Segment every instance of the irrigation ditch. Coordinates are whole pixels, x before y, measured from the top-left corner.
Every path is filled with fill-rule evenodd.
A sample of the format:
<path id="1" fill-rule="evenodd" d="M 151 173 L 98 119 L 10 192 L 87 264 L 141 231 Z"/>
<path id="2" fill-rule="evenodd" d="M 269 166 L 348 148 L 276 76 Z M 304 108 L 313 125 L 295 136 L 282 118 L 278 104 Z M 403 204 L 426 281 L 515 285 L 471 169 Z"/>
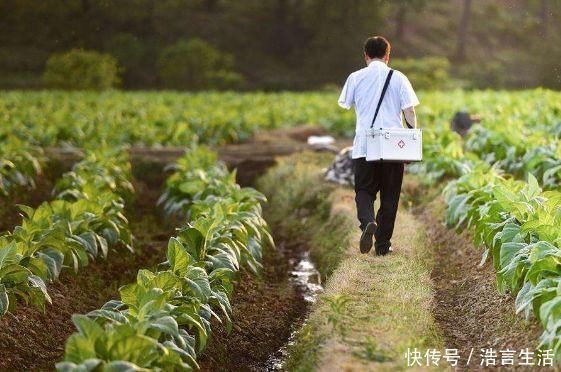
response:
<path id="1" fill-rule="evenodd" d="M 315 300 L 317 294 L 321 291 L 320 276 L 302 246 L 288 246 L 285 240 L 277 241 L 277 251 L 267 251 L 264 261 L 264 271 L 260 279 L 245 274 L 235 291 L 232 301 L 234 325 L 229 335 L 224 328 L 217 324 L 214 329 L 213 338 L 200 361 L 201 369 L 205 371 L 280 371 L 287 356 L 287 346 L 291 343 L 293 336 L 306 319 L 310 306 Z"/>

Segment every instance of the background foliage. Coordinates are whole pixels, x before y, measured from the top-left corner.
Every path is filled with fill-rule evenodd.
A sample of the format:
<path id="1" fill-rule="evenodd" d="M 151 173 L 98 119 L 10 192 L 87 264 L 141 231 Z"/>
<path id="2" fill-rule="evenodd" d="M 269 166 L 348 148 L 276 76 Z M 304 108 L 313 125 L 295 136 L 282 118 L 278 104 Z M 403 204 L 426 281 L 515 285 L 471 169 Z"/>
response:
<path id="1" fill-rule="evenodd" d="M 362 67 L 361 47 L 366 35 L 385 34 L 394 43 L 393 56 L 397 58 L 441 57 L 450 61 L 449 72 L 452 77 L 471 82 L 468 87 L 525 88 L 540 85 L 557 88 L 561 87 L 561 24 L 553 21 L 561 16 L 561 2 L 554 0 L 403 0 L 392 1 L 372 0 L 337 1 L 311 0 L 141 0 L 43 0 L 0 0 L 0 87 L 9 88 L 39 87 L 47 59 L 54 53 L 80 48 L 112 54 L 123 69 L 123 87 L 128 88 L 168 88 L 191 89 L 193 83 L 180 83 L 171 76 L 163 61 L 169 58 L 170 50 L 199 39 L 218 50 L 222 61 L 219 66 L 208 64 L 213 77 L 195 84 L 210 88 L 223 88 L 240 82 L 237 72 L 245 77 L 248 88 L 267 89 L 315 89 L 331 84 L 341 84 L 350 70 Z"/>
<path id="2" fill-rule="evenodd" d="M 186 89 L 193 90 L 239 88 L 243 82 L 243 77 L 239 74 L 233 71 L 233 57 L 229 54 L 221 52 L 204 41 L 196 38 L 188 41 L 180 40 L 176 43 L 164 49 L 158 61 L 158 70 L 163 83 L 167 87 L 178 89 Z"/>
<path id="3" fill-rule="evenodd" d="M 46 87 L 57 89 L 79 89 L 102 90 L 115 87 L 120 83 L 119 70 L 117 60 L 109 54 L 103 54 L 93 51 L 89 51 L 74 49 L 68 52 L 52 55 L 47 61 L 43 77 L 43 82 Z"/>

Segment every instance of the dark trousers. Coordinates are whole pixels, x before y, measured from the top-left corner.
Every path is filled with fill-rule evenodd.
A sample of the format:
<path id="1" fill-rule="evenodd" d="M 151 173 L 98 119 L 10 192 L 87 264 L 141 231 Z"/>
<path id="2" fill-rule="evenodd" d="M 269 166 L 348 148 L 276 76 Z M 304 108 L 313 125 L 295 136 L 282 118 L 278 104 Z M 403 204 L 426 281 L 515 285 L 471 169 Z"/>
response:
<path id="1" fill-rule="evenodd" d="M 364 229 L 368 223 L 375 220 L 378 226 L 375 235 L 376 242 L 375 245 L 377 252 L 387 252 L 391 244 L 391 239 L 393 232 L 398 206 L 404 171 L 404 164 L 391 162 L 368 162 L 363 158 L 353 159 L 355 174 L 355 198 L 357 210 L 357 215 L 361 229 Z M 374 215 L 374 202 L 379 191 L 381 204 L 375 218 Z"/>

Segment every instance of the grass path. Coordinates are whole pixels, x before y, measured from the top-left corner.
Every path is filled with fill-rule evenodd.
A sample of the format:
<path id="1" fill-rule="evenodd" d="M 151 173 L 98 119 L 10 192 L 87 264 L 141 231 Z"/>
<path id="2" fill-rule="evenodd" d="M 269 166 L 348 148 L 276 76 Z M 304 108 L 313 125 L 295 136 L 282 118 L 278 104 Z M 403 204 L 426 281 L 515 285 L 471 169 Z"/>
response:
<path id="1" fill-rule="evenodd" d="M 322 345 L 317 352 L 318 358 L 316 366 L 319 371 L 348 371 L 385 370 L 390 371 L 406 369 L 405 355 L 407 348 L 441 348 L 442 343 L 438 335 L 432 314 L 433 304 L 433 293 L 430 276 L 431 266 L 431 253 L 427 246 L 421 223 L 403 207 L 398 214 L 397 229 L 393 243 L 395 253 L 385 257 L 377 257 L 373 254 L 363 255 L 358 252 L 359 231 L 353 231 L 345 258 L 326 283 L 325 296 L 311 314 L 308 325 L 322 340 Z M 332 194 L 333 214 L 342 214 L 354 220 L 354 199 L 352 191 L 339 189 Z M 296 370 L 300 369 L 294 360 L 292 366 Z"/>
<path id="2" fill-rule="evenodd" d="M 490 264 L 479 267 L 481 252 L 473 244 L 469 234 L 458 234 L 444 225 L 445 204 L 438 189 L 422 187 L 414 176 L 407 175 L 393 241 L 395 252 L 385 257 L 360 254 L 358 248 L 359 233 L 356 222 L 353 191 L 324 182 L 322 169 L 330 163 L 332 155 L 304 153 L 278 160 L 278 165 L 272 168 L 260 179 L 259 187 L 271 199 L 265 214 L 274 230 L 290 237 L 293 241 L 310 247 L 310 255 L 326 280 L 324 293 L 312 307 L 308 320 L 297 333 L 293 344 L 289 345 L 285 369 L 291 371 L 398 371 L 403 370 L 452 369 L 443 358 L 429 368 L 424 357 L 421 365 L 407 366 L 406 350 L 415 348 L 424 355 L 428 348 L 444 353 L 446 349 L 459 349 L 459 366 L 467 361 L 467 351 L 473 348 L 473 357 L 468 367 L 462 366 L 458 370 L 480 370 L 481 348 L 532 350 L 536 345 L 535 341 L 540 332 L 535 321 L 527 322 L 514 314 L 513 296 L 498 294 L 495 282 L 495 274 Z"/>
<path id="3" fill-rule="evenodd" d="M 324 293 L 313 307 L 307 322 L 297 335 L 295 344 L 289 347 L 289 357 L 285 366 L 286 370 L 307 371 L 315 370 L 328 371 L 400 370 L 406 368 L 405 351 L 409 348 L 442 348 L 433 316 L 433 289 L 430 275 L 432 268 L 432 257 L 420 222 L 405 207 L 399 210 L 394 245 L 396 253 L 385 257 L 377 257 L 373 254 L 361 255 L 358 249 L 359 232 L 355 219 L 354 195 L 352 190 L 334 187 L 323 180 L 322 169 L 333 157 L 313 154 L 301 154 L 283 159 L 261 179 L 260 188 L 271 198 L 266 217 L 276 231 L 282 231 L 297 239 L 308 242 L 310 253 L 326 280 Z M 292 180 L 289 184 L 282 181 L 288 177 Z"/>

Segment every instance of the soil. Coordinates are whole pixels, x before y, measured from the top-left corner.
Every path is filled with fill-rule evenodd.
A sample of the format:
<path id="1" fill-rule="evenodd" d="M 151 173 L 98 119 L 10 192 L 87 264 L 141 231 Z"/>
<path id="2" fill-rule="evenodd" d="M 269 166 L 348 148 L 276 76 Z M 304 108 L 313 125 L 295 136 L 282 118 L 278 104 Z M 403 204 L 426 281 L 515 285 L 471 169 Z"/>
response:
<path id="1" fill-rule="evenodd" d="M 286 257 L 276 250 L 266 250 L 264 258 L 264 270 L 260 279 L 247 273 L 243 273 L 232 298 L 233 314 L 233 329 L 229 335 L 224 325 L 213 324 L 213 336 L 199 363 L 202 371 L 265 371 L 267 359 L 280 349 L 288 340 L 295 327 L 304 316 L 307 310 L 307 305 L 302 296 L 288 281 L 288 275 L 289 269 Z M 300 247 L 289 247 L 289 249 L 303 249 Z"/>
<path id="2" fill-rule="evenodd" d="M 440 200 L 418 211 L 419 220 L 424 221 L 429 244 L 434 247 L 435 261 L 432 276 L 435 286 L 435 298 L 434 315 L 441 332 L 445 338 L 445 347 L 459 349 L 462 361 L 466 362 L 472 348 L 474 348 L 472 359 L 469 366 L 470 371 L 479 366 L 481 360 L 479 356 L 482 348 L 492 348 L 497 351 L 509 348 L 518 352 L 522 349 L 536 350 L 537 340 L 542 331 L 540 326 L 534 319 L 527 321 L 521 316 L 515 315 L 514 299 L 510 294 L 499 294 L 496 284 L 494 267 L 490 261 L 480 267 L 482 251 L 474 247 L 472 237 L 466 232 L 459 234 L 445 226 L 443 218 L 443 211 L 435 206 L 445 202 Z M 464 366 L 456 370 L 468 369 Z"/>
<path id="3" fill-rule="evenodd" d="M 148 188 L 143 184 L 136 184 L 137 197 L 133 205 L 126 209 L 132 231 L 136 238 L 135 254 L 131 254 L 127 249 L 121 249 L 110 252 L 107 260 L 99 259 L 77 273 L 67 271 L 62 274 L 58 282 L 49 284 L 48 289 L 53 301 L 53 305 L 47 305 L 45 313 L 35 307 L 19 304 L 13 315 L 8 315 L 0 319 L 0 371 L 29 370 L 38 371 L 53 370 L 55 363 L 63 358 L 65 340 L 75 331 L 70 317 L 75 313 L 85 313 L 98 308 L 111 299 L 118 298 L 118 287 L 134 280 L 138 269 L 152 267 L 164 260 L 167 241 L 174 231 L 175 221 L 164 220 L 156 208 L 156 200 L 160 190 Z"/>

